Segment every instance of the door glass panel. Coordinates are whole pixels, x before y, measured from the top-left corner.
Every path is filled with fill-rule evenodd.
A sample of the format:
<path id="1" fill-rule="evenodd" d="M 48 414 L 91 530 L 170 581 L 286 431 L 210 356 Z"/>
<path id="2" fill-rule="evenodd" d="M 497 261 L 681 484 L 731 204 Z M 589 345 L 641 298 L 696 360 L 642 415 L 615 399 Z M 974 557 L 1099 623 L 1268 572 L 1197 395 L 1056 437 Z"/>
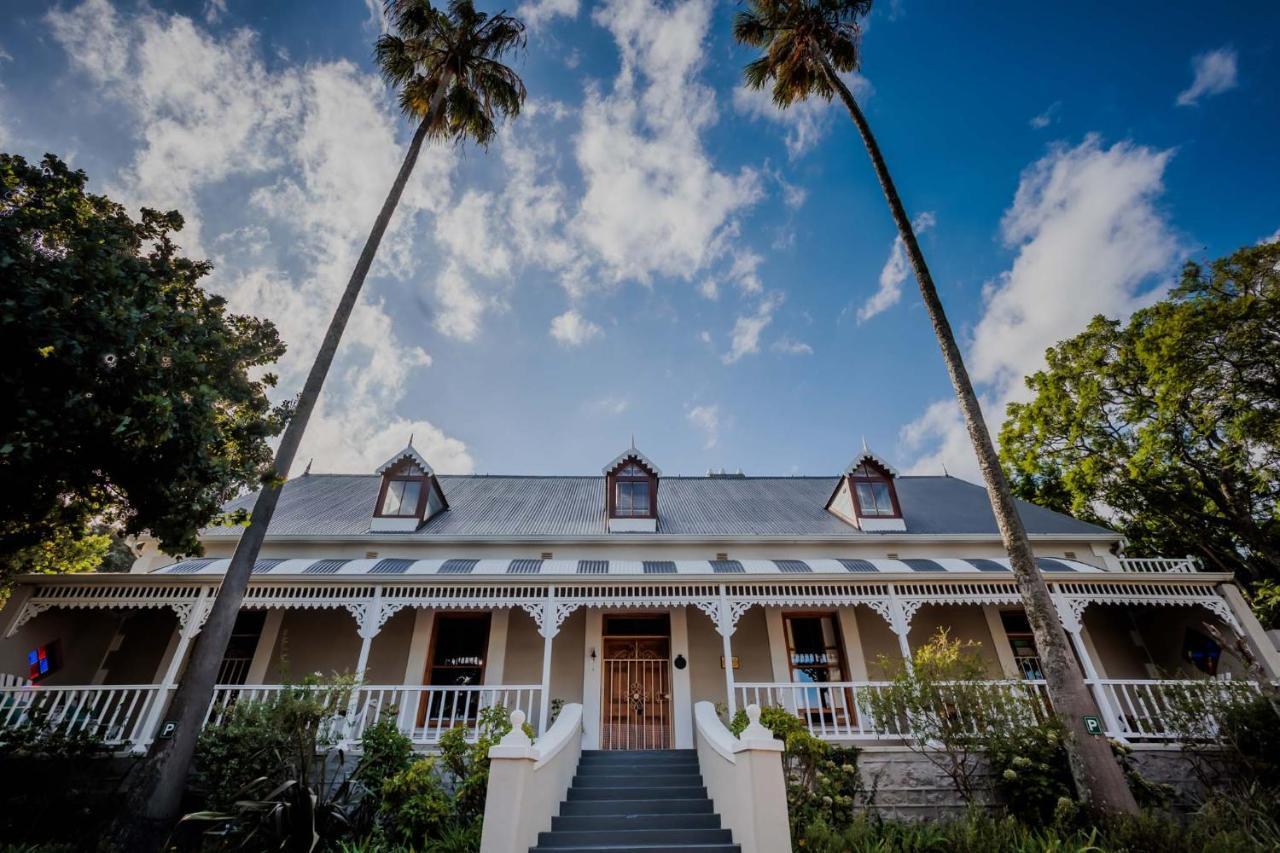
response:
<path id="1" fill-rule="evenodd" d="M 433 686 L 453 686 L 478 685 L 482 683 L 490 624 L 489 614 L 478 615 L 437 614 L 434 645 L 429 676 L 427 683 Z"/>

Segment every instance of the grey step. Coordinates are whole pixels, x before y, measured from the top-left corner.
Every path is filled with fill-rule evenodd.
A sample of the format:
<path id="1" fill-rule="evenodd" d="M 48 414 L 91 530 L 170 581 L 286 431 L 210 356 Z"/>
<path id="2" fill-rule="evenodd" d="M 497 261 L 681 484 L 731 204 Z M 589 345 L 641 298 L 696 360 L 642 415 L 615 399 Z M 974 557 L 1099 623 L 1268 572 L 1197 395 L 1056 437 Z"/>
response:
<path id="1" fill-rule="evenodd" d="M 705 799 L 707 795 L 705 787 L 662 786 L 658 787 L 621 786 L 617 787 L 585 788 L 573 787 L 568 792 L 568 800 L 596 800 L 693 799 Z"/>
<path id="2" fill-rule="evenodd" d="M 695 762 L 687 765 L 650 764 L 627 765 L 595 763 L 591 764 L 580 764 L 578 768 L 578 776 L 590 776 L 613 775 L 625 774 L 631 777 L 644 777 L 682 774 L 687 775 L 700 775 L 700 768 Z"/>
<path id="3" fill-rule="evenodd" d="M 605 750 L 582 750 L 581 757 L 621 755 L 629 754 L 633 755 L 654 756 L 696 756 L 696 749 L 662 749 L 640 750 L 623 750 L 619 749 Z"/>
<path id="4" fill-rule="evenodd" d="M 699 772 L 689 773 L 639 776 L 627 773 L 576 775 L 571 786 L 577 788 L 621 787 L 640 784 L 647 787 L 662 786 L 696 787 L 703 785 Z"/>
<path id="5" fill-rule="evenodd" d="M 552 817 L 551 831 L 575 831 L 647 828 L 686 829 L 721 829 L 721 816 L 708 811 L 704 813 L 678 814 L 625 814 L 603 815 L 563 815 Z"/>
<path id="6" fill-rule="evenodd" d="M 712 844 L 686 844 L 622 845 L 559 847 L 547 847 L 539 846 L 530 848 L 530 853 L 545 853 L 550 850 L 559 853 L 742 853 L 738 844 Z"/>
<path id="7" fill-rule="evenodd" d="M 602 800 L 567 800 L 560 805 L 560 815 L 565 816 L 616 816 L 639 815 L 653 816 L 699 814 L 713 814 L 713 803 L 708 799 L 656 799 L 628 799 Z"/>
<path id="8" fill-rule="evenodd" d="M 556 848 L 590 846 L 636 846 L 660 844 L 729 844 L 733 842 L 730 831 L 725 829 L 633 829 L 629 830 L 556 831 L 539 833 L 538 844 L 539 848 Z"/>
<path id="9" fill-rule="evenodd" d="M 692 752 L 619 751 L 596 752 L 583 753 L 580 760 L 585 763 L 604 762 L 639 763 L 649 762 L 662 763 L 667 762 L 674 763 L 697 762 L 697 754 Z"/>
<path id="10" fill-rule="evenodd" d="M 579 766 L 585 768 L 610 767 L 633 768 L 695 768 L 699 766 L 697 760 L 683 759 L 651 759 L 625 757 L 617 759 L 597 759 L 580 761 Z"/>

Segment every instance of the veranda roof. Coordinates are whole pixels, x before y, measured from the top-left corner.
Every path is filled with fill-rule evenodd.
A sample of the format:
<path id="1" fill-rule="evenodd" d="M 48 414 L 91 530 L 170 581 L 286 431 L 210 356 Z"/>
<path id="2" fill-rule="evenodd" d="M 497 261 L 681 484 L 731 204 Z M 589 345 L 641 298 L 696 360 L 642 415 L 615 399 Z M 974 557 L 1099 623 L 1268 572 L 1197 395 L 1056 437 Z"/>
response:
<path id="1" fill-rule="evenodd" d="M 742 575 L 800 575 L 847 576 L 851 574 L 955 574 L 1010 573 L 1008 558 L 868 559 L 694 560 L 624 560 L 508 559 L 308 558 L 294 559 L 273 558 L 256 561 L 254 575 L 289 576 L 344 575 L 467 575 L 624 576 L 647 575 L 703 576 Z M 221 575 L 228 569 L 230 559 L 188 559 L 157 570 L 155 574 L 186 575 Z M 1058 573 L 1101 573 L 1105 570 L 1075 560 L 1052 558 L 1036 558 L 1042 571 Z"/>

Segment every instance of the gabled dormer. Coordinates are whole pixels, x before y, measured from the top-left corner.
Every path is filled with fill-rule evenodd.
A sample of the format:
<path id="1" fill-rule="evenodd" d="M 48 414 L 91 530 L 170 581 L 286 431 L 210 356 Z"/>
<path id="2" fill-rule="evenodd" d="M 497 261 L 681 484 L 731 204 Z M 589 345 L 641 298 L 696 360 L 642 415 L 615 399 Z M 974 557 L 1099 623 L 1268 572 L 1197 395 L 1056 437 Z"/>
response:
<path id="1" fill-rule="evenodd" d="M 897 471 L 880 457 L 870 451 L 864 444 L 863 452 L 848 465 L 827 504 L 827 510 L 866 532 L 906 531 L 906 527 L 899 502 L 895 482 Z"/>
<path id="2" fill-rule="evenodd" d="M 411 439 L 409 444 L 375 471 L 382 478 L 370 525 L 370 532 L 412 532 L 433 515 L 448 508 L 446 499 L 432 468 L 413 446 Z"/>
<path id="3" fill-rule="evenodd" d="M 620 455 L 604 468 L 606 512 L 609 532 L 656 532 L 657 522 L 657 495 L 660 470 L 635 447 L 633 442 L 631 448 Z"/>

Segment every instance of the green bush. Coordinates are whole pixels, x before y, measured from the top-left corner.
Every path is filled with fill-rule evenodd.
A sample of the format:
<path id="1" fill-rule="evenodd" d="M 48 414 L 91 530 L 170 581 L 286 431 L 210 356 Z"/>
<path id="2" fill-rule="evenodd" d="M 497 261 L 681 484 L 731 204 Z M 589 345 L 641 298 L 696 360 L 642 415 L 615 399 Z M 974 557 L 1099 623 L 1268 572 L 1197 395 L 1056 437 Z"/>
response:
<path id="1" fill-rule="evenodd" d="M 385 780 L 381 788 L 377 833 L 391 845 L 401 845 L 424 851 L 478 851 L 489 773 L 488 751 L 511 729 L 507 710 L 499 705 L 481 711 L 478 722 L 479 736 L 474 743 L 467 743 L 465 728 L 456 727 L 441 735 L 438 755 L 420 758 Z M 533 734 L 526 724 L 526 734 Z"/>
<path id="2" fill-rule="evenodd" d="M 793 843 L 798 843 L 804 828 L 817 821 L 836 828 L 847 826 L 853 818 L 855 802 L 862 790 L 861 779 L 857 766 L 859 751 L 856 747 L 837 747 L 811 735 L 803 721 L 794 714 L 781 707 L 769 706 L 761 709 L 760 723 L 784 743 L 783 766 L 786 780 L 788 812 Z M 736 737 L 744 731 L 749 722 L 745 710 L 739 710 L 728 727 Z"/>
<path id="3" fill-rule="evenodd" d="M 118 804 L 117 793 L 129 768 L 125 759 L 110 759 L 111 750 L 94 736 L 79 728 L 69 732 L 39 716 L 30 717 L 23 724 L 0 730 L 0 837 L 4 842 L 17 845 L 18 841 L 50 846 L 15 847 L 11 849 L 55 849 L 58 843 L 76 843 L 100 836 L 114 815 Z"/>
<path id="4" fill-rule="evenodd" d="M 983 750 L 989 766 L 993 791 L 1011 815 L 1032 825 L 1051 821 L 1062 799 L 1074 800 L 1075 792 L 1065 748 L 1065 734 L 1061 723 L 1055 716 L 1044 720 L 1026 719 L 1013 721 L 992 731 L 983 744 Z"/>

